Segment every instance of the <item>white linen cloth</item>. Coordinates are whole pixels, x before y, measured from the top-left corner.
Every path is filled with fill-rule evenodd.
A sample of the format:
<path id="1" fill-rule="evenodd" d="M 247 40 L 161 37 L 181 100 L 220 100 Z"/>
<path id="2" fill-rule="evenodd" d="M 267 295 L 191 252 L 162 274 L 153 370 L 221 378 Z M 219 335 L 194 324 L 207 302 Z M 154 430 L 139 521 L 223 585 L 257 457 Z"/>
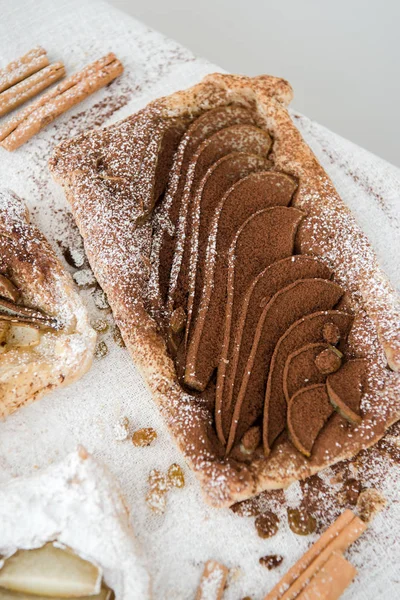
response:
<path id="1" fill-rule="evenodd" d="M 204 504 L 199 487 L 192 473 L 185 466 L 186 486 L 169 494 L 165 516 L 152 515 L 145 502 L 148 472 L 153 468 L 167 469 L 172 462 L 183 464 L 144 383 L 125 350 L 114 345 L 110 331 L 102 337 L 109 347 L 109 355 L 95 362 L 90 372 L 73 386 L 56 392 L 17 412 L 0 425 L 0 484 L 14 477 L 28 474 L 63 457 L 79 443 L 108 465 L 119 481 L 130 509 L 133 526 L 147 558 L 154 585 L 154 598 L 162 600 L 193 600 L 204 562 L 212 557 L 232 569 L 224 600 L 237 600 L 247 595 L 260 600 L 317 536 L 299 537 L 291 532 L 282 513 L 280 533 L 267 541 L 256 536 L 252 519 L 240 518 L 228 510 L 215 510 Z M 123 118 L 142 107 L 150 100 L 196 83 L 206 74 L 219 69 L 108 5 L 96 0 L 1 0 L 0 5 L 0 65 L 5 64 L 37 44 L 46 48 L 52 60 L 64 60 L 69 74 L 112 50 L 122 60 L 126 69 L 124 76 L 63 116 L 13 154 L 0 149 L 0 187 L 9 187 L 27 201 L 34 220 L 42 229 L 61 256 L 57 241 L 71 239 L 76 236 L 68 218 L 68 207 L 62 191 L 51 179 L 46 164 L 54 144 L 89 127 L 107 124 Z M 396 286 L 400 287 L 400 171 L 394 167 L 299 114 L 295 122 L 332 179 L 343 199 L 350 207 L 375 248 L 382 266 Z M 382 489 L 389 501 L 389 509 L 380 515 L 349 555 L 359 572 L 356 581 L 342 598 L 370 600 L 400 597 L 399 559 L 400 545 L 398 532 L 400 512 L 398 499 L 400 472 L 393 466 Z M 129 441 L 117 442 L 114 427 L 121 416 L 128 416 L 133 429 L 150 426 L 157 430 L 158 438 L 150 448 L 137 448 Z M 285 559 L 279 568 L 269 572 L 258 564 L 259 556 L 280 553 Z M 89 309 L 97 317 L 104 315 L 94 307 L 91 292 L 83 292 Z M 297 483 L 286 492 L 287 500 L 295 503 L 297 489 Z"/>

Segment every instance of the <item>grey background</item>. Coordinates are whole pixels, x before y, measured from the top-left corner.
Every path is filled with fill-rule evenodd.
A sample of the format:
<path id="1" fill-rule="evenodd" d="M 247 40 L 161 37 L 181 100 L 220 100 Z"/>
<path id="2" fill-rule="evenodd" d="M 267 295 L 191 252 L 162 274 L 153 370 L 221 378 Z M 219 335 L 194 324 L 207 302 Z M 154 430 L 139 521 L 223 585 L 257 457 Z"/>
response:
<path id="1" fill-rule="evenodd" d="M 229 71 L 251 75 L 267 73 L 284 77 L 290 81 L 295 91 L 294 108 L 356 143 L 400 167 L 400 0 L 143 0 L 108 0 L 115 6 L 119 7 L 150 26 L 175 39 L 192 50 Z"/>

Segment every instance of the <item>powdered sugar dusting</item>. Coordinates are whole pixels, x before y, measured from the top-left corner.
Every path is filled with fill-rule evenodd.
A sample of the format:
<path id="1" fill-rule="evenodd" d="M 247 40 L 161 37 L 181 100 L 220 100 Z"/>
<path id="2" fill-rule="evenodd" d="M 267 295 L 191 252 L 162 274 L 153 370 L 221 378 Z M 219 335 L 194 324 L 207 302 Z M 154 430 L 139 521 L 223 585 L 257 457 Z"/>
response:
<path id="1" fill-rule="evenodd" d="M 181 454 L 176 450 L 154 403 L 126 352 L 113 344 L 111 330 L 103 335 L 110 348 L 109 356 L 96 362 L 91 372 L 73 387 L 51 396 L 19 412 L 0 426 L 1 480 L 6 480 L 17 474 L 30 473 L 37 466 L 43 466 L 63 455 L 79 440 L 105 460 L 121 483 L 139 539 L 148 557 L 154 581 L 155 597 L 171 597 L 182 600 L 194 597 L 204 564 L 211 557 L 233 569 L 240 566 L 240 577 L 230 581 L 223 598 L 234 600 L 246 596 L 261 599 L 316 537 L 300 538 L 288 530 L 283 492 L 262 494 L 263 507 L 271 506 L 280 515 L 280 531 L 273 539 L 263 541 L 256 535 L 252 518 L 240 518 L 227 509 L 216 510 L 204 505 L 198 485 L 189 469 L 185 470 L 187 485 L 171 499 L 164 516 L 151 515 L 145 503 L 148 474 L 153 467 L 166 470 L 172 462 L 183 463 Z M 56 19 L 50 1 L 24 7 L 25 13 L 36 16 L 35 37 L 57 49 L 66 27 L 70 33 L 61 52 L 74 70 L 110 49 L 121 58 L 134 86 L 125 105 L 104 119 L 103 124 L 129 115 L 155 97 L 190 85 L 215 68 L 201 61 L 195 61 L 190 53 L 98 2 L 68 0 L 63 6 L 61 24 L 48 18 Z M 36 206 L 33 216 L 53 242 L 61 238 L 75 244 L 78 238 L 61 191 L 51 180 L 45 165 L 53 143 L 84 130 L 86 117 L 93 124 L 109 111 L 100 106 L 89 112 L 98 103 L 119 96 L 124 76 L 83 105 L 62 118 L 12 156 L 4 153 L 0 180 Z M 384 594 L 398 596 L 397 568 L 400 550 L 393 525 L 399 517 L 396 496 L 399 474 L 398 466 L 370 454 L 368 450 L 362 460 L 363 486 L 378 486 L 389 500 L 389 509 L 375 520 L 368 532 L 351 552 L 351 559 L 359 570 L 359 580 L 347 593 L 349 598 L 363 597 L 369 600 Z M 380 257 L 395 284 L 400 282 L 393 232 L 386 216 L 375 226 L 380 207 L 370 208 L 375 201 L 351 179 L 337 163 L 327 163 L 326 167 L 344 199 L 359 208 L 363 226 L 369 224 L 375 248 L 383 248 Z M 327 147 L 339 150 L 343 162 L 357 162 L 359 178 L 377 181 L 385 173 L 380 192 L 384 198 L 393 197 L 394 181 L 397 171 L 354 148 L 347 147 L 340 139 L 303 118 L 301 126 L 315 146 L 319 160 L 325 160 L 319 140 L 324 139 Z M 159 434 L 157 443 L 146 449 L 135 448 L 128 442 L 117 442 L 114 437 L 113 424 L 125 415 L 135 427 L 154 426 Z M 284 556 L 282 565 L 270 573 L 258 564 L 258 558 L 269 553 Z M 91 290 L 82 290 L 82 295 L 95 319 L 104 314 L 93 305 Z M 5 31 L 4 41 L 9 44 L 10 59 L 15 53 L 15 39 Z M 189 397 L 181 421 L 192 423 Z M 334 517 L 329 504 L 321 520 L 321 527 Z M 318 491 L 319 502 L 324 507 L 327 491 Z M 82 114 L 71 131 L 71 117 Z M 225 475 L 215 474 L 216 488 Z M 379 466 L 380 476 L 372 469 L 374 462 Z M 34 33 L 27 31 L 27 44 Z M 145 248 L 147 237 L 138 248 Z M 4 24 L 11 23 L 5 16 Z"/>

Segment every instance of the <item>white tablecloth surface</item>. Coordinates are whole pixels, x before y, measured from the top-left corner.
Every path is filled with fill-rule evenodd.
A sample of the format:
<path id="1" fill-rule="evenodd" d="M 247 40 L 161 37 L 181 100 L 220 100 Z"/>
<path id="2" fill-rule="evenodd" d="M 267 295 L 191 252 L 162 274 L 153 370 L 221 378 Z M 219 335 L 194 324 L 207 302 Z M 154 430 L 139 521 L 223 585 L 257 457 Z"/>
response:
<path id="1" fill-rule="evenodd" d="M 199 487 L 191 472 L 184 466 L 187 486 L 170 494 L 165 516 L 153 516 L 145 503 L 147 476 L 151 468 L 167 469 L 172 462 L 183 463 L 142 380 L 125 350 L 115 346 L 110 333 L 103 337 L 111 350 L 106 358 L 95 361 L 91 370 L 82 380 L 19 411 L 0 424 L 0 485 L 14 477 L 29 474 L 63 457 L 80 443 L 106 463 L 119 481 L 130 509 L 133 527 L 147 557 L 156 599 L 187 600 L 194 598 L 203 563 L 210 558 L 219 560 L 232 569 L 229 586 L 224 596 L 225 600 L 237 600 L 247 595 L 260 600 L 316 537 L 297 537 L 289 530 L 282 511 L 280 532 L 273 538 L 264 541 L 256 535 L 252 519 L 240 518 L 228 510 L 214 510 L 203 503 Z M 46 163 L 54 144 L 87 128 L 111 123 L 127 116 L 154 98 L 194 84 L 206 74 L 219 69 L 104 3 L 94 0 L 2 0 L 0 4 L 0 64 L 4 64 L 38 44 L 46 47 L 52 60 L 64 60 L 69 73 L 113 50 L 127 67 L 124 76 L 62 117 L 15 153 L 0 150 L 0 187 L 11 188 L 28 202 L 34 220 L 42 229 L 61 256 L 58 241 L 75 239 L 76 235 L 62 191 L 51 179 Z M 295 121 L 375 247 L 381 264 L 395 285 L 400 286 L 399 250 L 400 246 L 400 171 L 387 163 L 299 114 Z M 350 555 L 359 572 L 356 581 L 342 598 L 370 600 L 400 597 L 400 579 L 398 565 L 400 559 L 398 498 L 400 474 L 394 466 L 381 486 L 389 501 L 389 508 L 379 516 Z M 146 449 L 136 448 L 129 442 L 115 441 L 114 426 L 120 416 L 128 416 L 134 428 L 152 425 L 158 432 L 157 443 Z M 269 572 L 258 564 L 258 558 L 267 554 L 281 554 L 286 558 L 279 569 Z M 83 292 L 92 316 L 102 316 L 95 306 L 90 292 Z M 286 493 L 288 502 L 295 503 L 298 491 L 295 483 Z"/>

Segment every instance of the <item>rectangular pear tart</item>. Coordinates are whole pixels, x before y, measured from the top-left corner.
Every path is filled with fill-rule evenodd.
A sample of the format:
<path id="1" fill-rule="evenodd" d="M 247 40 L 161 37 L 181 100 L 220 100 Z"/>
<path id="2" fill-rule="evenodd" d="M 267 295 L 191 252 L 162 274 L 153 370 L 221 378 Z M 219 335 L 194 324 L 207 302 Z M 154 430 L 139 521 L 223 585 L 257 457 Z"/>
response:
<path id="1" fill-rule="evenodd" d="M 138 113 L 106 129 L 88 132 L 58 146 L 50 163 L 54 177 L 64 188 L 84 240 L 88 259 L 107 296 L 130 353 L 145 378 L 179 448 L 198 477 L 209 503 L 224 507 L 265 490 L 285 487 L 294 480 L 302 479 L 375 443 L 400 416 L 400 316 L 397 296 L 379 268 L 371 246 L 295 126 L 286 108 L 293 94 L 288 82 L 267 75 L 254 78 L 215 74 L 190 89 L 154 101 Z"/>

